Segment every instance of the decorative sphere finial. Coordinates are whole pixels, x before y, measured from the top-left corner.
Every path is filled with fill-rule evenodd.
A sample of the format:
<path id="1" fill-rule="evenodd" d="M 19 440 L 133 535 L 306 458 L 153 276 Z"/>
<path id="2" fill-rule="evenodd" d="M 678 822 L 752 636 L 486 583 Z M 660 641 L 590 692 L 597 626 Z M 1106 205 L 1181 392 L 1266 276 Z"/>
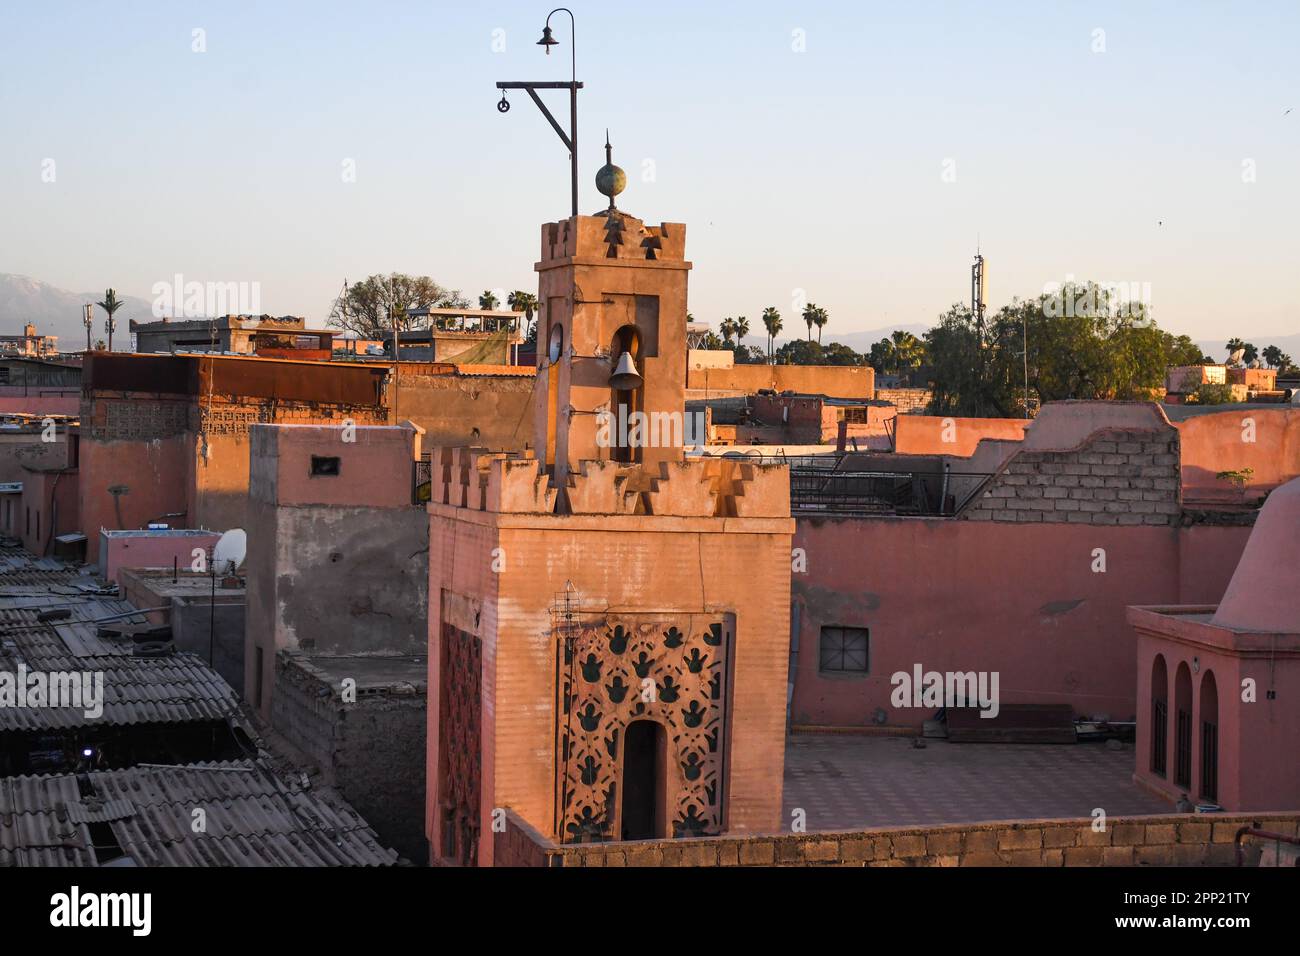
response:
<path id="1" fill-rule="evenodd" d="M 606 164 L 597 171 L 595 179 L 596 187 L 600 193 L 609 197 L 610 201 L 609 211 L 615 210 L 614 197 L 621 193 L 626 187 L 626 174 L 624 170 L 612 163 L 612 148 L 609 141 L 609 133 L 607 128 L 605 149 L 606 153 Z"/>

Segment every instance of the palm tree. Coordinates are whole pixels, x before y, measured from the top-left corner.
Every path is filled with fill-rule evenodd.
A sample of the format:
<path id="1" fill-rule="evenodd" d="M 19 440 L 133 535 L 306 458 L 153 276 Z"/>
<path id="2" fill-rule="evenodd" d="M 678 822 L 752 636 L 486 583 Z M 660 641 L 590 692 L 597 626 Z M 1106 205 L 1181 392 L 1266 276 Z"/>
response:
<path id="1" fill-rule="evenodd" d="M 816 325 L 818 332 L 818 344 L 821 345 L 822 335 L 822 330 L 827 323 L 829 318 L 828 311 L 821 307 L 814 307 L 813 323 Z"/>
<path id="2" fill-rule="evenodd" d="M 727 317 L 720 322 L 720 330 L 724 343 L 730 347 L 732 338 L 736 331 L 735 321 L 731 318 Z"/>
<path id="3" fill-rule="evenodd" d="M 814 303 L 808 303 L 803 310 L 802 317 L 808 328 L 808 338 L 811 342 L 811 332 L 814 325 L 818 330 L 818 343 L 821 343 L 821 330 L 827 323 L 829 318 L 828 313 L 824 308 L 818 306 Z"/>
<path id="4" fill-rule="evenodd" d="M 485 291 L 479 297 L 479 308 L 485 310 L 496 310 L 499 301 L 493 292 L 489 291 Z"/>
<path id="5" fill-rule="evenodd" d="M 125 303 L 117 297 L 114 289 L 110 288 L 106 290 L 104 301 L 96 303 L 107 313 L 106 328 L 108 335 L 108 351 L 112 352 L 112 338 L 115 327 L 114 315 Z"/>
<path id="6" fill-rule="evenodd" d="M 780 314 L 775 307 L 767 307 L 762 314 L 762 321 L 767 331 L 769 364 L 771 364 L 775 336 L 782 330 L 782 322 Z"/>
<path id="7" fill-rule="evenodd" d="M 747 318 L 743 316 L 735 318 L 733 325 L 738 345 L 742 344 L 743 338 L 749 334 L 750 328 Z"/>
<path id="8" fill-rule="evenodd" d="M 537 299 L 535 295 L 521 290 L 517 290 L 508 294 L 507 302 L 512 311 L 524 313 L 527 325 L 531 327 L 537 308 Z"/>
<path id="9" fill-rule="evenodd" d="M 1282 354 L 1280 348 L 1275 345 L 1269 345 L 1263 349 L 1261 355 L 1270 368 L 1275 368 L 1279 367 Z"/>
<path id="10" fill-rule="evenodd" d="M 922 343 L 910 332 L 896 330 L 882 343 L 888 346 L 889 362 L 890 366 L 895 373 L 905 369 L 914 368 L 919 365 L 922 357 Z"/>
<path id="11" fill-rule="evenodd" d="M 815 322 L 815 315 L 818 307 L 813 303 L 809 303 L 805 305 L 802 313 L 802 317 L 807 326 L 808 332 L 808 341 L 811 341 L 811 332 Z"/>

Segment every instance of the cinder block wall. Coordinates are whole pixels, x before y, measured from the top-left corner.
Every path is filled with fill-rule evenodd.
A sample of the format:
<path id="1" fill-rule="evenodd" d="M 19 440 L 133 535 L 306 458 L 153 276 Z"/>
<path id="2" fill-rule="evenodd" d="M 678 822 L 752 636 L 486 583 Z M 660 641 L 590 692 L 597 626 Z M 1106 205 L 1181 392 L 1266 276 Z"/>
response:
<path id="1" fill-rule="evenodd" d="M 1075 523 L 1099 525 L 1176 525 L 1180 514 L 1180 463 L 1177 431 L 1171 428 L 1160 432 L 1110 429 L 1099 431 L 1076 449 L 1064 451 L 1021 451 L 988 484 L 984 492 L 960 517 L 974 520 Z"/>
<path id="2" fill-rule="evenodd" d="M 428 859 L 428 844 L 424 835 L 426 696 L 421 686 L 406 694 L 361 692 L 354 703 L 345 703 L 337 689 L 281 655 L 277 657 L 276 691 L 272 704 L 272 726 L 319 767 L 327 784 L 335 786 L 368 822 L 384 842 L 418 864 Z"/>

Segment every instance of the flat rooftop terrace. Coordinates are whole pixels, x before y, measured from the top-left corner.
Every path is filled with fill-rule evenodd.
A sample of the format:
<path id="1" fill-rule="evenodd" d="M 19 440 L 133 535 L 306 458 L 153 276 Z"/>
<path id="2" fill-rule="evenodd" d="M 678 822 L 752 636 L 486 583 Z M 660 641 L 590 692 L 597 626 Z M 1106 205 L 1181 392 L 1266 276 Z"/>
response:
<path id="1" fill-rule="evenodd" d="M 1136 757 L 1131 742 L 1121 751 L 1110 750 L 1102 741 L 1069 745 L 953 743 L 943 739 L 925 739 L 925 749 L 914 749 L 911 738 L 840 734 L 794 734 L 787 739 L 784 784 L 784 820 L 798 807 L 805 811 L 808 832 L 1014 820 L 1089 817 L 1095 808 L 1103 808 L 1108 817 L 1173 812 L 1172 806 L 1131 783 Z"/>

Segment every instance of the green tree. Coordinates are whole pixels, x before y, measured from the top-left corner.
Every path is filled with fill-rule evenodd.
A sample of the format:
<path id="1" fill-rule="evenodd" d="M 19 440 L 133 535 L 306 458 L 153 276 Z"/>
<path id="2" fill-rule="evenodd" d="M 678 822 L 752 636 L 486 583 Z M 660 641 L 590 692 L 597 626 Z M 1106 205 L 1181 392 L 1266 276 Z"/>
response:
<path id="1" fill-rule="evenodd" d="M 479 308 L 485 310 L 495 310 L 500 302 L 491 290 L 486 290 L 478 296 Z"/>
<path id="2" fill-rule="evenodd" d="M 720 322 L 720 331 L 724 342 L 730 347 L 732 339 L 736 332 L 734 319 L 727 317 Z"/>
<path id="3" fill-rule="evenodd" d="M 812 365 L 859 366 L 865 364 L 864 357 L 847 346 L 834 342 L 824 345 L 820 343 L 802 340 L 791 340 L 775 351 L 775 358 L 778 364 L 793 365 Z"/>
<path id="4" fill-rule="evenodd" d="M 1194 356 L 1189 342 L 1160 331 L 1145 311 L 1117 301 L 1097 283 L 1069 286 L 1058 295 L 1044 295 L 1029 301 L 1016 300 L 1001 309 L 988 321 L 982 345 L 968 308 L 956 305 L 924 336 L 932 375 L 932 411 L 937 414 L 1008 417 L 1024 413 L 1025 402 L 1080 399 L 1149 400 L 1162 393 L 1165 370 L 1176 356 L 1180 361 Z M 1090 308 L 1061 308 L 1062 296 L 1069 302 L 1090 302 Z M 1027 377 L 1029 396 L 1024 395 Z"/>
<path id="5" fill-rule="evenodd" d="M 470 302 L 457 290 L 446 289 L 427 276 L 411 276 L 399 273 L 377 274 L 348 287 L 345 295 L 335 300 L 326 324 L 365 339 L 383 339 L 390 335 L 394 324 L 401 330 L 413 329 L 415 319 L 407 317 L 410 310 L 429 308 L 467 308 Z"/>
<path id="6" fill-rule="evenodd" d="M 733 327 L 738 345 L 750 333 L 750 327 L 746 316 L 739 316 L 734 320 Z"/>
<path id="7" fill-rule="evenodd" d="M 1267 364 L 1269 368 L 1280 368 L 1281 361 L 1284 356 L 1279 347 L 1275 345 L 1269 345 L 1263 349 L 1261 354 L 1263 359 Z"/>
<path id="8" fill-rule="evenodd" d="M 117 297 L 114 289 L 110 288 L 106 291 L 104 300 L 97 303 L 107 314 L 106 327 L 108 338 L 107 350 L 112 352 L 112 339 L 115 328 L 115 314 L 125 303 Z"/>

